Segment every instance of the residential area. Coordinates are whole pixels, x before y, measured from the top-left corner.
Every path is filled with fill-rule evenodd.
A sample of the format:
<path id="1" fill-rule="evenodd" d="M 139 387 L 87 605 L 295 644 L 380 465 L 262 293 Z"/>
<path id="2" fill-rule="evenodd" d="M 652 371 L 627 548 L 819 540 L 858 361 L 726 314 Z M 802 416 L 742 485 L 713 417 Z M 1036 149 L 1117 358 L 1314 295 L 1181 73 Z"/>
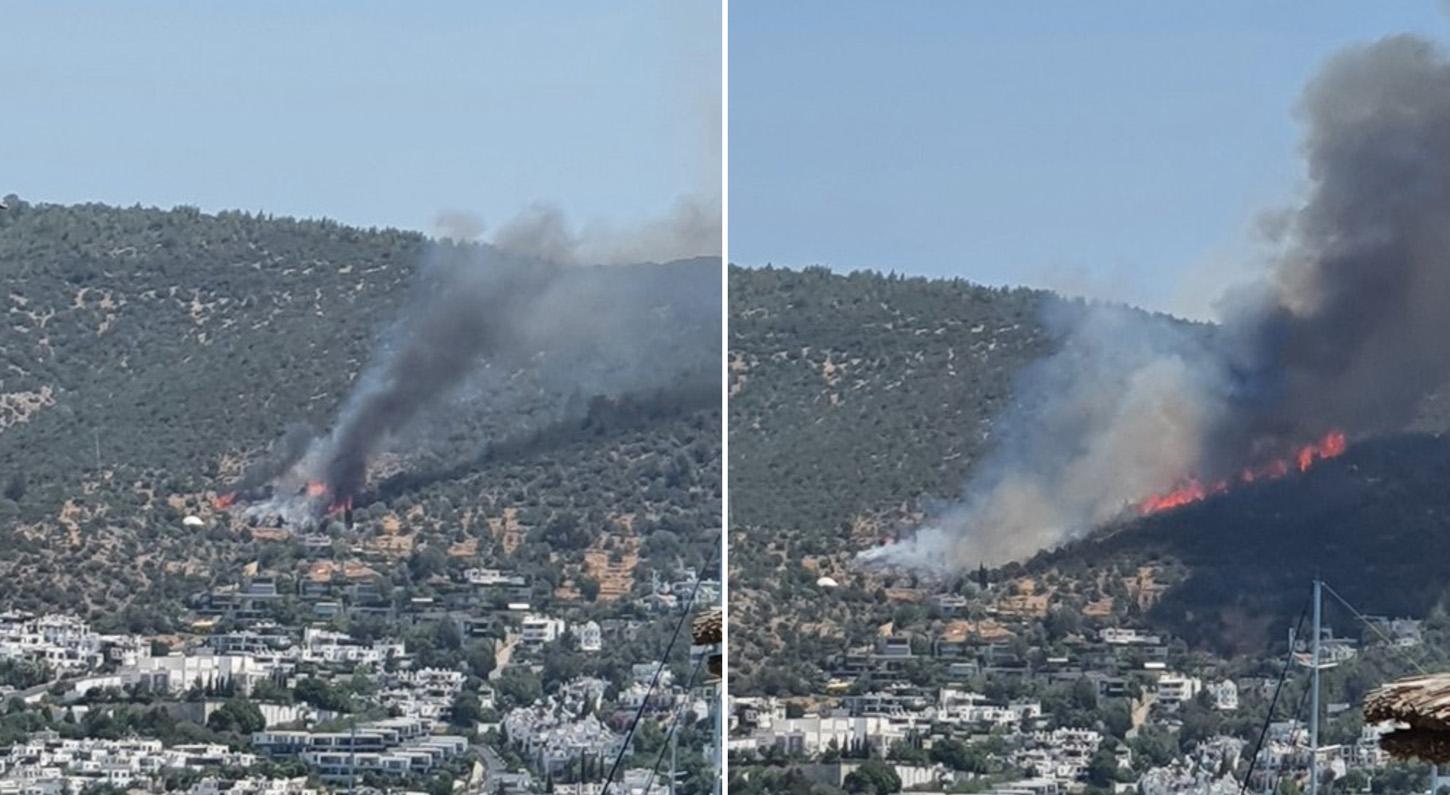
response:
<path id="1" fill-rule="evenodd" d="M 540 604 L 528 578 L 509 570 L 455 567 L 431 576 L 426 596 L 411 595 L 364 565 L 331 566 L 313 562 L 297 577 L 252 572 L 192 596 L 184 625 L 168 633 L 102 631 L 73 614 L 7 611 L 0 617 L 0 794 L 59 795 L 134 790 L 276 794 L 316 792 L 339 788 L 463 793 L 598 792 L 612 774 L 611 792 L 660 795 L 670 791 L 671 763 L 684 792 L 708 792 L 718 775 L 719 680 L 705 664 L 720 653 L 719 639 L 693 647 L 687 630 L 676 648 L 690 652 L 666 663 L 646 655 L 666 648 L 659 639 L 690 617 L 681 611 L 687 603 L 706 611 L 718 598 L 720 584 L 684 570 L 676 581 L 651 583 L 647 599 L 622 594 L 594 609 Z"/>

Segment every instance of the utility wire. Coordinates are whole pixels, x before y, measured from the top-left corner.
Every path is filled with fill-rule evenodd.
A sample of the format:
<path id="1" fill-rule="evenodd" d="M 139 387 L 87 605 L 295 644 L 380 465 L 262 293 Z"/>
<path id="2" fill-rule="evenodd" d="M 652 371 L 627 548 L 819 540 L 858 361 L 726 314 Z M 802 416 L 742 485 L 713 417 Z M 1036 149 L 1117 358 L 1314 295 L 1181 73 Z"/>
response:
<path id="1" fill-rule="evenodd" d="M 679 726 L 681 714 L 678 706 L 674 712 L 669 730 L 666 734 L 651 771 L 650 777 L 644 789 L 644 793 L 650 793 L 665 753 L 670 747 L 670 743 Z M 691 690 L 700 671 L 710 655 L 702 653 L 692 668 L 691 674 L 686 683 L 685 689 L 687 693 Z M 675 793 L 675 782 L 672 778 L 670 788 L 671 795 Z"/>
<path id="2" fill-rule="evenodd" d="M 1271 702 L 1262 727 L 1252 753 L 1249 758 L 1249 767 L 1240 788 L 1240 795 L 1244 795 L 1256 766 L 1259 752 L 1266 737 L 1270 725 L 1283 687 L 1294 658 L 1294 650 L 1291 644 L 1272 697 Z M 1309 608 L 1307 602 L 1300 614 L 1294 630 L 1294 637 L 1298 637 Z"/>
<path id="3" fill-rule="evenodd" d="M 610 786 L 629 748 L 636 730 L 649 703 L 649 699 L 656 689 L 681 632 L 693 608 L 700 589 L 700 581 L 698 575 L 688 600 L 683 606 L 678 620 L 638 709 L 631 721 L 625 735 L 624 741 L 601 788 L 600 795 L 608 795 Z M 710 561 L 700 574 L 714 571 L 716 562 L 721 544 L 714 544 Z"/>
<path id="4" fill-rule="evenodd" d="M 1301 695 L 1299 703 L 1294 714 L 1294 722 L 1300 722 L 1300 718 L 1303 714 L 1305 705 L 1313 687 L 1306 687 Z M 1281 766 L 1278 770 L 1279 776 L 1273 781 L 1273 785 L 1266 791 L 1271 792 L 1276 791 L 1283 776 L 1283 770 Z M 1302 730 L 1301 728 L 1296 728 L 1290 733 L 1289 742 L 1291 747 L 1295 744 Z M 1316 760 L 1310 760 L 1311 775 L 1317 773 Z"/>
<path id="5" fill-rule="evenodd" d="M 1343 597 L 1329 585 L 1321 581 L 1321 586 L 1343 605 L 1358 619 L 1380 636 L 1391 649 L 1396 649 L 1393 639 L 1361 613 Z M 1429 673 L 1419 661 L 1410 657 L 1402 652 L 1403 657 L 1422 675 Z"/>

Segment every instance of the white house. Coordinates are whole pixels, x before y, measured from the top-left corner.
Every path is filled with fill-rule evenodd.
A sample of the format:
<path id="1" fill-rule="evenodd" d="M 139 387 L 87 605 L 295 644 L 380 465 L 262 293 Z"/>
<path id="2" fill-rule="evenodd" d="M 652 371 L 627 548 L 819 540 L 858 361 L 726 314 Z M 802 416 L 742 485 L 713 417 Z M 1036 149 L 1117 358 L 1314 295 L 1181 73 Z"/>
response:
<path id="1" fill-rule="evenodd" d="M 250 655 L 233 655 L 201 654 L 188 656 L 173 654 L 165 656 L 148 656 L 140 658 L 136 665 L 120 672 L 124 685 L 144 687 L 156 692 L 175 693 L 184 691 L 195 685 L 203 687 L 216 686 L 228 683 L 241 693 L 249 693 L 256 684 L 271 677 L 274 669 Z"/>
<path id="2" fill-rule="evenodd" d="M 1177 706 L 1196 697 L 1202 689 L 1202 682 L 1199 678 L 1173 673 L 1164 673 L 1158 678 L 1156 690 L 1158 703 L 1168 706 Z"/>
<path id="3" fill-rule="evenodd" d="M 539 646 L 555 641 L 567 630 L 567 624 L 563 619 L 551 618 L 546 616 L 528 615 L 522 620 L 520 640 L 524 644 L 530 646 Z"/>
<path id="4" fill-rule="evenodd" d="M 598 623 L 591 620 L 581 625 L 575 626 L 572 630 L 576 638 L 579 650 L 587 652 L 596 652 L 602 650 L 602 632 Z"/>
<path id="5" fill-rule="evenodd" d="M 1226 679 L 1221 682 L 1209 685 L 1208 689 L 1214 701 L 1215 709 L 1226 711 L 1235 711 L 1239 705 L 1239 699 L 1238 688 L 1231 679 Z"/>

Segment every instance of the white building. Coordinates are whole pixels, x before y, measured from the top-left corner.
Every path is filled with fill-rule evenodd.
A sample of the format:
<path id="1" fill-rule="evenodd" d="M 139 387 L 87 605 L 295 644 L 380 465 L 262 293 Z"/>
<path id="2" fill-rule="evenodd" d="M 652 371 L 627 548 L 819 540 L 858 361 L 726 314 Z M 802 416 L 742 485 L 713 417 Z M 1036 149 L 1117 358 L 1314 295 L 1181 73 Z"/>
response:
<path id="1" fill-rule="evenodd" d="M 1161 704 L 1172 707 L 1177 706 L 1196 697 L 1202 689 L 1202 682 L 1199 678 L 1173 673 L 1163 673 L 1158 679 L 1156 687 L 1157 700 Z"/>
<path id="2" fill-rule="evenodd" d="M 788 753 L 797 753 L 811 756 L 833 748 L 847 750 L 868 744 L 881 752 L 907 736 L 906 727 L 888 717 L 882 716 L 861 717 L 823 716 L 807 716 L 773 721 L 771 727 L 756 734 L 754 744 L 756 748 L 774 746 Z"/>
<path id="3" fill-rule="evenodd" d="M 551 618 L 546 616 L 528 615 L 522 620 L 520 642 L 527 646 L 540 646 L 557 640 L 567 629 L 567 624 L 563 619 Z"/>
<path id="4" fill-rule="evenodd" d="M 316 795 L 322 791 L 308 786 L 306 777 L 299 777 L 290 779 L 253 777 L 249 776 L 233 781 L 226 781 L 213 777 L 203 778 L 188 791 L 189 795 Z"/>
<path id="5" fill-rule="evenodd" d="M 581 625 L 572 628 L 580 651 L 595 652 L 602 650 L 602 631 L 597 622 L 591 620 Z"/>
<path id="6" fill-rule="evenodd" d="M 336 664 L 367 664 L 379 667 L 392 658 L 405 656 L 405 647 L 401 641 L 380 640 L 370 644 L 363 643 L 344 633 L 330 631 L 317 627 L 309 627 L 304 630 L 300 656 L 303 661 Z"/>
<path id="7" fill-rule="evenodd" d="M 658 682 L 660 687 L 667 687 L 673 683 L 674 679 L 673 672 L 661 662 L 656 661 L 645 663 L 635 663 L 631 669 L 631 677 L 633 682 L 644 685 L 648 685 L 655 681 L 656 674 L 659 678 Z"/>
<path id="8" fill-rule="evenodd" d="M 176 693 L 185 691 L 194 686 L 213 687 L 229 684 L 240 693 L 249 693 L 256 684 L 272 677 L 275 669 L 250 655 L 221 655 L 208 653 L 188 656 L 177 654 L 162 656 L 147 656 L 138 660 L 137 664 L 120 672 L 123 685 L 148 689 L 154 692 Z"/>
<path id="9" fill-rule="evenodd" d="M 106 660 L 108 649 L 115 652 L 114 658 L 124 663 L 133 661 L 138 650 L 144 646 L 136 636 L 109 636 L 96 633 L 80 618 L 64 614 L 48 614 L 37 617 L 13 612 L 0 615 L 0 659 L 23 660 L 48 666 L 52 669 L 71 673 L 97 667 Z"/>
<path id="10" fill-rule="evenodd" d="M 1100 637 L 1103 642 L 1112 645 L 1157 645 L 1161 640 L 1159 636 L 1150 634 L 1131 628 L 1109 627 L 1101 630 Z"/>
<path id="11" fill-rule="evenodd" d="M 426 668 L 416 671 L 401 671 L 386 678 L 384 688 L 377 694 L 383 707 L 394 708 L 402 714 L 423 719 L 435 728 L 443 723 L 456 698 L 463 688 L 465 677 L 463 673 L 453 670 Z"/>
<path id="12" fill-rule="evenodd" d="M 53 732 L 37 732 L 26 740 L 12 746 L 0 759 L 0 794 L 39 795 L 74 793 L 102 785 L 120 788 L 150 789 L 159 783 L 160 775 L 168 769 L 246 768 L 257 762 L 254 754 L 234 751 L 223 745 L 193 744 L 163 747 L 159 740 L 136 738 L 106 740 L 93 738 L 63 739 Z"/>
<path id="13" fill-rule="evenodd" d="M 1034 732 L 1026 746 L 1014 752 L 1012 756 L 1013 765 L 1036 770 L 1039 776 L 1054 779 L 1065 784 L 1077 781 L 1085 774 L 1088 766 L 1102 741 L 1102 736 L 1094 730 L 1071 728 L 1059 728 L 1049 732 Z"/>
<path id="14" fill-rule="evenodd" d="M 568 683 L 546 699 L 527 707 L 513 709 L 504 718 L 504 727 L 512 744 L 541 769 L 556 773 L 582 756 L 610 757 L 617 754 L 623 745 L 623 736 L 613 731 L 595 717 L 608 683 L 602 680 L 582 677 Z"/>
<path id="15" fill-rule="evenodd" d="M 485 568 L 470 568 L 463 574 L 470 584 L 477 586 L 516 585 L 527 585 L 527 580 L 522 576 L 505 572 L 499 569 Z"/>
<path id="16" fill-rule="evenodd" d="M 1017 726 L 1026 721 L 1042 717 L 1041 701 L 1031 700 L 1014 701 L 1005 705 L 990 702 L 983 694 L 951 688 L 942 688 L 939 692 L 936 706 L 922 713 L 924 718 L 944 723 L 965 726 L 982 724 L 1005 727 Z"/>
<path id="17" fill-rule="evenodd" d="M 468 744 L 465 737 L 430 734 L 428 722 L 414 717 L 399 717 L 368 722 L 341 732 L 269 731 L 253 733 L 252 745 L 273 757 L 296 757 L 315 770 L 323 781 L 335 783 L 369 772 L 395 775 L 428 773 L 448 758 L 465 752 Z"/>
<path id="18" fill-rule="evenodd" d="M 1239 695 L 1237 685 L 1230 679 L 1226 679 L 1221 682 L 1209 685 L 1208 689 L 1214 701 L 1214 708 L 1223 711 L 1235 711 L 1239 705 Z"/>

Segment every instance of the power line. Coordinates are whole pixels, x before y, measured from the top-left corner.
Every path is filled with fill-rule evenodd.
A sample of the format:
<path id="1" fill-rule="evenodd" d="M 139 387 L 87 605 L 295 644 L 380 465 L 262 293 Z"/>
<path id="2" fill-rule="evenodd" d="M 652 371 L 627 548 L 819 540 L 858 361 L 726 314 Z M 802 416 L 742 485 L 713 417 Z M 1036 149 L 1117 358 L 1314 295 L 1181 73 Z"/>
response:
<path id="1" fill-rule="evenodd" d="M 1300 698 L 1294 714 L 1294 722 L 1299 723 L 1307 701 L 1311 692 L 1311 688 L 1306 687 Z M 1297 741 L 1301 729 L 1296 726 L 1289 735 L 1289 741 L 1291 748 Z M 1269 793 L 1275 791 L 1283 777 L 1283 771 L 1280 767 L 1278 778 L 1274 780 L 1272 786 L 1268 788 Z M 1317 760 L 1311 757 L 1310 764 L 1311 775 L 1317 775 Z"/>
<path id="2" fill-rule="evenodd" d="M 651 771 L 650 777 L 644 789 L 645 794 L 650 792 L 657 774 L 660 765 L 680 722 L 680 710 L 677 708 L 672 719 L 669 730 L 666 734 Z M 686 692 L 692 689 L 695 680 L 709 656 L 708 654 L 702 654 L 692 668 L 691 674 L 685 685 Z M 675 792 L 673 778 L 671 784 L 671 795 Z"/>
<path id="3" fill-rule="evenodd" d="M 626 732 L 623 744 L 612 765 L 599 795 L 608 795 L 609 789 L 625 755 L 628 751 L 633 737 L 647 707 L 651 696 L 655 691 L 682 629 L 686 623 L 700 590 L 700 580 L 697 575 L 694 587 L 691 591 L 689 598 L 682 609 L 671 636 L 638 709 Z M 710 561 L 700 574 L 708 573 L 715 570 L 715 565 L 721 544 L 717 544 L 713 547 Z"/>
<path id="4" fill-rule="evenodd" d="M 1264 722 L 1250 758 L 1249 767 L 1240 788 L 1240 795 L 1245 793 L 1257 763 L 1258 755 L 1267 734 L 1270 725 L 1284 684 L 1293 661 L 1294 650 L 1291 644 L 1273 694 Z M 1307 602 L 1297 621 L 1292 637 L 1296 637 L 1301 629 L 1308 610 Z"/>
<path id="5" fill-rule="evenodd" d="M 1326 583 L 1321 583 L 1322 587 L 1344 606 L 1358 619 L 1380 636 L 1391 649 L 1396 649 L 1393 639 L 1361 613 L 1334 589 Z M 1401 655 L 1422 674 L 1429 673 L 1419 661 L 1411 658 L 1406 654 Z"/>

